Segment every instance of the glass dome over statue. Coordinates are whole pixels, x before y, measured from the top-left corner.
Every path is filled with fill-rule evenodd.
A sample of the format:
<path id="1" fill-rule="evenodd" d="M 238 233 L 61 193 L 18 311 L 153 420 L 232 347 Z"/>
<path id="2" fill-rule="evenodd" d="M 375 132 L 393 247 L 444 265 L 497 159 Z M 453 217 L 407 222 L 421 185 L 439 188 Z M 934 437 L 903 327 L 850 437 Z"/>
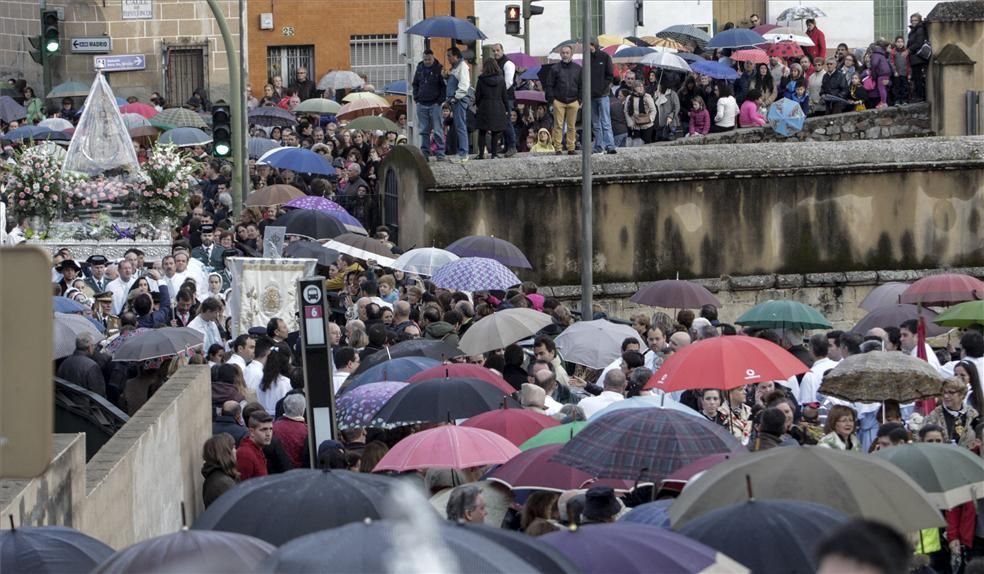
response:
<path id="1" fill-rule="evenodd" d="M 84 109 L 68 150 L 63 166 L 63 173 L 73 173 L 91 176 L 125 176 L 138 173 L 139 165 L 136 152 L 112 91 L 103 74 L 98 72 L 90 90 Z"/>

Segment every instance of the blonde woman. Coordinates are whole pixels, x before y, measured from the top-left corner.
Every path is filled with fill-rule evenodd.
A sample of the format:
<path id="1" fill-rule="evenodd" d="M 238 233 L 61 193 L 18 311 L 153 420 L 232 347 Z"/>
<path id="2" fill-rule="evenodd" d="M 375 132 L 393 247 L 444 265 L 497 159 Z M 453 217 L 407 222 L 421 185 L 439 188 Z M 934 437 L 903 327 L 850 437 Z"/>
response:
<path id="1" fill-rule="evenodd" d="M 923 421 L 923 426 L 936 425 L 943 429 L 944 442 L 958 444 L 969 449 L 974 448 L 975 438 L 974 429 L 979 422 L 979 413 L 973 406 L 964 404 L 968 389 L 968 385 L 961 378 L 952 378 L 943 382 L 941 390 L 942 403 L 933 410 Z"/>

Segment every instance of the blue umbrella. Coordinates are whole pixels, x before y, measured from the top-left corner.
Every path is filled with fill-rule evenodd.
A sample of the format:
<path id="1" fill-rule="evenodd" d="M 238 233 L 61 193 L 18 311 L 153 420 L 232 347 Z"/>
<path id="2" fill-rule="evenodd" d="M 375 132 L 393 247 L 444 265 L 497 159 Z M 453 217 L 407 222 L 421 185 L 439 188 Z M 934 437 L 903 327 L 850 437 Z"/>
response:
<path id="1" fill-rule="evenodd" d="M 522 75 L 521 73 L 520 79 L 533 81 L 539 79 L 538 73 L 539 73 L 541 69 L 541 65 L 537 65 L 527 69 Z"/>
<path id="2" fill-rule="evenodd" d="M 0 120 L 6 123 L 17 120 L 21 120 L 26 118 L 26 108 L 18 103 L 12 98 L 9 96 L 0 96 Z"/>
<path id="3" fill-rule="evenodd" d="M 770 106 L 766 117 L 776 133 L 788 137 L 802 130 L 805 122 L 806 116 L 799 103 L 784 97 Z"/>
<path id="4" fill-rule="evenodd" d="M 735 70 L 724 64 L 712 61 L 703 60 L 691 64 L 691 69 L 695 72 L 715 79 L 724 80 L 732 80 L 736 79 L 740 76 Z"/>
<path id="5" fill-rule="evenodd" d="M 53 299 L 53 312 L 73 314 L 78 313 L 82 313 L 87 309 L 84 305 L 66 297 L 56 296 Z"/>
<path id="6" fill-rule="evenodd" d="M 60 526 L 46 526 L 42 527 L 25 527 L 0 531 L 0 571 L 9 572 L 88 572 L 114 554 L 113 549 L 99 540 L 86 535 L 74 529 Z"/>
<path id="7" fill-rule="evenodd" d="M 124 98 L 117 96 L 116 95 L 115 99 L 117 106 L 123 106 L 128 104 L 127 100 Z"/>
<path id="8" fill-rule="evenodd" d="M 655 48 L 648 47 L 632 46 L 634 47 L 625 48 L 616 52 L 612 59 L 613 63 L 636 63 L 646 55 L 656 52 Z"/>
<path id="9" fill-rule="evenodd" d="M 484 40 L 488 37 L 475 26 L 466 20 L 449 16 L 437 16 L 422 20 L 407 30 L 409 34 L 427 37 L 453 38 L 463 41 Z"/>
<path id="10" fill-rule="evenodd" d="M 178 127 L 166 131 L 159 136 L 158 142 L 165 144 L 172 144 L 178 147 L 186 147 L 204 145 L 211 142 L 212 138 L 199 128 L 187 127 Z"/>
<path id="11" fill-rule="evenodd" d="M 465 291 L 506 290 L 520 283 L 519 278 L 501 263 L 493 259 L 481 257 L 464 257 L 439 268 L 432 277 L 432 281 L 436 286 L 447 289 L 453 289 Z"/>
<path id="12" fill-rule="evenodd" d="M 750 47 L 769 42 L 763 36 L 749 29 L 743 28 L 733 28 L 717 34 L 713 37 L 707 45 L 707 49 L 735 48 Z"/>
<path id="13" fill-rule="evenodd" d="M 248 152 L 248 158 L 253 159 L 257 159 L 266 153 L 274 149 L 280 148 L 282 146 L 277 142 L 268 138 L 256 137 L 250 137 L 247 144 Z"/>
<path id="14" fill-rule="evenodd" d="M 28 139 L 42 139 L 49 134 L 53 133 L 50 129 L 43 127 L 32 125 L 25 125 L 12 130 L 3 136 L 3 139 L 9 141 L 18 141 Z"/>
<path id="15" fill-rule="evenodd" d="M 439 365 L 441 361 L 428 357 L 411 356 L 396 358 L 383 362 L 347 379 L 339 394 L 346 393 L 363 385 L 387 381 L 392 382 L 400 382 L 405 381 L 414 375 L 429 368 Z"/>
<path id="16" fill-rule="evenodd" d="M 402 95 L 406 96 L 408 92 L 407 89 L 407 82 L 404 78 L 390 83 L 384 86 L 384 94 Z"/>
<path id="17" fill-rule="evenodd" d="M 250 111 L 248 115 L 248 120 L 250 124 L 268 127 L 277 126 L 282 127 L 297 125 L 297 119 L 292 113 L 282 108 L 275 106 L 263 106 Z"/>
<path id="18" fill-rule="evenodd" d="M 307 173 L 327 175 L 333 175 L 335 171 L 334 167 L 325 158 L 319 154 L 303 148 L 282 148 L 268 153 L 260 162 L 281 169 L 289 169 L 298 173 Z"/>
<path id="19" fill-rule="evenodd" d="M 676 55 L 685 61 L 689 64 L 705 60 L 704 58 L 698 55 L 692 53 L 686 52 L 678 52 Z"/>
<path id="20" fill-rule="evenodd" d="M 648 525 L 666 529 L 670 529 L 670 521 L 668 510 L 674 499 L 669 498 L 643 504 L 634 508 L 623 516 L 617 521 Z"/>

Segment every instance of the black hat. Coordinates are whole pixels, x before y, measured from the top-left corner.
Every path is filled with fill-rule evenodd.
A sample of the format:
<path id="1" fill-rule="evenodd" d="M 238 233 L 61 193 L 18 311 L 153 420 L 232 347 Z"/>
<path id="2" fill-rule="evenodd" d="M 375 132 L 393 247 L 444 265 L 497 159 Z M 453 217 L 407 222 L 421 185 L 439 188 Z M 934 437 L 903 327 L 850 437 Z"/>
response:
<path id="1" fill-rule="evenodd" d="M 246 332 L 250 335 L 257 336 L 264 336 L 268 333 L 265 327 L 252 327 Z"/>
<path id="2" fill-rule="evenodd" d="M 585 519 L 599 521 L 607 520 L 616 515 L 620 512 L 621 506 L 618 501 L 612 488 L 607 486 L 593 486 L 585 493 L 585 506 L 582 513 Z"/>
<path id="3" fill-rule="evenodd" d="M 113 294 L 107 291 L 105 292 L 98 293 L 93 296 L 95 301 L 104 302 L 112 302 L 113 298 Z"/>
<path id="4" fill-rule="evenodd" d="M 126 255 L 130 253 L 133 253 L 139 257 L 143 256 L 146 254 L 141 250 L 137 248 L 133 247 L 128 249 L 127 250 L 124 255 Z"/>
<path id="5" fill-rule="evenodd" d="M 91 265 L 108 265 L 108 260 L 105 256 L 101 255 L 93 255 L 88 257 L 86 261 Z"/>
<path id="6" fill-rule="evenodd" d="M 80 272 L 81 268 L 74 260 L 70 259 L 64 259 L 56 268 L 57 271 L 60 272 L 67 268 L 73 268 L 76 272 Z"/>
<path id="7" fill-rule="evenodd" d="M 199 229 L 201 233 L 213 233 L 215 230 L 215 226 L 212 224 L 202 224 Z"/>

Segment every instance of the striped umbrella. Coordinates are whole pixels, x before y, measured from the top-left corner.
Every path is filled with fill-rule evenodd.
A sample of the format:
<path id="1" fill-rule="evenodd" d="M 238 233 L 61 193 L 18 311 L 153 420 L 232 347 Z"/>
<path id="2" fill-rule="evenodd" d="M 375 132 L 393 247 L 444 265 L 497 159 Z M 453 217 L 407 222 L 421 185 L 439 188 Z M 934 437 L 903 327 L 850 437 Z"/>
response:
<path id="1" fill-rule="evenodd" d="M 433 282 L 437 287 L 467 291 L 504 290 L 521 283 L 518 277 L 502 264 L 492 259 L 477 257 L 465 257 L 455 261 L 451 262 L 437 270 L 432 277 Z"/>

